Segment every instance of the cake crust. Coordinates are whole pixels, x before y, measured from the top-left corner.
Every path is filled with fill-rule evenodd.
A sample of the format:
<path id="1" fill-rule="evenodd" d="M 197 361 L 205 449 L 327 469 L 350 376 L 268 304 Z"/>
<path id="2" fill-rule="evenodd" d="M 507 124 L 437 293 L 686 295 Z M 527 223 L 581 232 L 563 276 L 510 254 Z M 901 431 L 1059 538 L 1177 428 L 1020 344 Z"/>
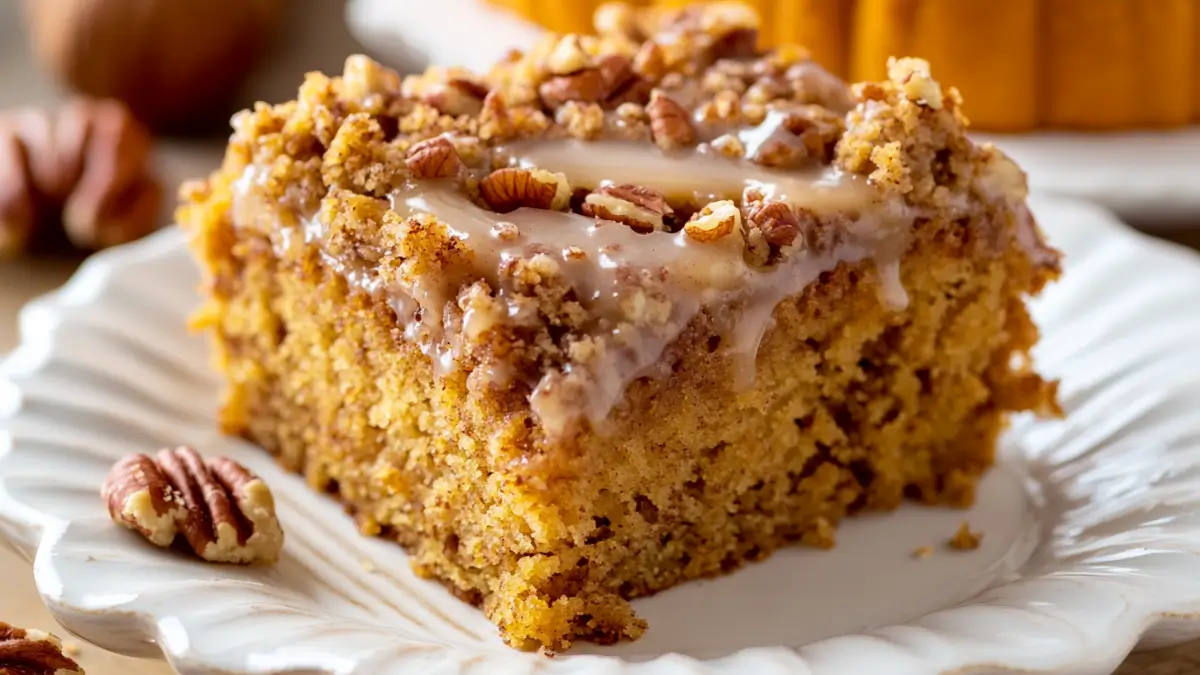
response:
<path id="1" fill-rule="evenodd" d="M 556 36 L 480 77 L 453 69 L 404 78 L 362 57 L 351 57 L 341 78 L 309 75 L 296 100 L 239 115 L 222 170 L 186 188 L 180 214 L 206 272 L 209 301 L 195 323 L 214 334 L 218 364 L 230 384 L 220 416 L 224 430 L 255 440 L 315 487 L 341 499 L 365 533 L 393 538 L 410 550 L 415 568 L 484 610 L 510 644 L 561 649 L 578 639 L 606 642 L 636 637 L 646 628 L 627 602 L 693 578 L 723 574 L 792 541 L 832 547 L 839 519 L 858 511 L 895 508 L 904 498 L 966 506 L 1010 411 L 1056 412 L 1055 388 L 1023 364 L 1038 335 L 1023 302 L 1059 273 L 1058 253 L 1045 245 L 1025 205 L 1024 176 L 1000 151 L 968 141 L 956 90 L 942 90 L 921 60 L 894 60 L 888 81 L 846 87 L 793 47 L 759 54 L 746 16 L 722 8 L 686 11 L 653 38 Z"/>

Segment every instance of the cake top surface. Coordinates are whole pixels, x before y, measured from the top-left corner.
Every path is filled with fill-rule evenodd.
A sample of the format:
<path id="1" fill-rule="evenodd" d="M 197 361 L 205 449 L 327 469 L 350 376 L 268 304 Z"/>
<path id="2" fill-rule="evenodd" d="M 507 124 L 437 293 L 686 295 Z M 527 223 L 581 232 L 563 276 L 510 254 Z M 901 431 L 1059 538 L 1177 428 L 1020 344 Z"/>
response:
<path id="1" fill-rule="evenodd" d="M 223 169 L 208 182 L 185 188 L 185 204 L 225 199 L 236 226 L 260 229 L 282 251 L 315 244 L 326 261 L 365 291 L 386 296 L 411 338 L 443 373 L 460 368 L 479 375 L 481 387 L 518 379 L 530 385 L 532 409 L 549 435 L 571 434 L 583 418 L 598 424 L 619 400 L 627 382 L 652 371 L 667 345 L 697 320 L 721 336 L 747 383 L 752 378 L 757 347 L 776 305 L 842 262 L 872 261 L 879 272 L 881 302 L 899 309 L 907 302 L 898 269 L 915 222 L 923 218 L 967 219 L 982 210 L 1013 207 L 1023 215 L 1018 227 L 991 237 L 998 255 L 1015 236 L 1036 264 L 1056 273 L 1058 255 L 1045 246 L 1022 204 L 1026 190 L 1023 173 L 996 149 L 969 142 L 957 92 L 933 81 L 927 63 L 916 59 L 893 60 L 888 81 L 848 86 L 792 46 L 765 52 L 756 49 L 757 16 L 740 4 L 715 3 L 678 10 L 634 10 L 622 4 L 605 5 L 596 14 L 597 36 L 549 35 L 526 53 L 516 52 L 483 75 L 442 67 L 404 78 L 361 55 L 348 58 L 342 77 L 309 74 L 296 101 L 240 113 Z"/>

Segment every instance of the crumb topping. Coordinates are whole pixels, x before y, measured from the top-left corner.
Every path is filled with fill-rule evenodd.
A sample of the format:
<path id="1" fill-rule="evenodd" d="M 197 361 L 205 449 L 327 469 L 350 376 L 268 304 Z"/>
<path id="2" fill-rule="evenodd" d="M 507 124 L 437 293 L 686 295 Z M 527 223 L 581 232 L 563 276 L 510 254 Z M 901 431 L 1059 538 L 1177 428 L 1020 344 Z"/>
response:
<path id="1" fill-rule="evenodd" d="M 184 201 L 230 200 L 231 226 L 259 228 L 284 256 L 312 250 L 362 291 L 388 298 L 407 336 L 429 353 L 439 372 L 483 366 L 496 377 L 479 386 L 528 386 L 535 414 L 548 434 L 573 434 L 584 419 L 599 425 L 631 379 L 643 373 L 690 323 L 708 311 L 729 350 L 752 375 L 756 348 L 776 304 L 842 262 L 870 261 L 896 270 L 914 223 L 931 209 L 963 214 L 1024 198 L 1023 176 L 999 151 L 969 143 L 956 90 L 942 90 L 922 60 L 893 60 L 888 81 L 848 87 L 794 46 L 763 52 L 756 47 L 757 16 L 737 3 L 716 3 L 677 10 L 606 5 L 596 13 L 597 36 L 552 35 L 481 74 L 440 67 L 406 78 L 362 56 L 350 57 L 340 78 L 309 74 L 295 101 L 240 113 L 222 170 L 207 183 L 185 187 Z M 1056 269 L 1058 262 L 1030 224 L 1018 243 L 1038 252 L 1037 264 Z M 979 237 L 1002 251 L 1016 235 Z M 902 288 L 882 288 L 881 301 L 905 297 Z M 880 274 L 881 287 L 899 285 L 899 274 Z"/>

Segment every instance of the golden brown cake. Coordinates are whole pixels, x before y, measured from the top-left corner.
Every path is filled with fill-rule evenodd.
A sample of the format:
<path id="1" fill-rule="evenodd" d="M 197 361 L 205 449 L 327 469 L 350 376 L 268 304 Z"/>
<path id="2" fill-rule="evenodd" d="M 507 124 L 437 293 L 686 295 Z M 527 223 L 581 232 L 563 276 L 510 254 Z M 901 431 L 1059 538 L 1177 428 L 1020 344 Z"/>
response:
<path id="1" fill-rule="evenodd" d="M 206 274 L 208 302 L 196 322 L 215 337 L 217 362 L 229 385 L 220 417 L 224 429 L 260 444 L 317 489 L 341 499 L 364 533 L 395 540 L 409 550 L 415 569 L 482 609 L 512 646 L 560 649 L 579 639 L 606 642 L 639 636 L 646 627 L 628 602 L 698 577 L 723 574 L 791 542 L 831 547 L 841 518 L 862 511 L 895 509 L 906 497 L 930 503 L 967 506 L 1011 411 L 1056 412 L 1054 387 L 1031 370 L 1027 354 L 1038 336 L 1024 303 L 1059 273 L 1058 254 L 1046 246 L 1025 204 L 1025 176 L 1000 151 L 968 141 L 956 90 L 940 88 L 923 60 L 893 60 L 887 79 L 848 87 L 793 47 L 760 54 L 745 13 L 694 10 L 658 26 L 653 40 L 620 25 L 599 37 L 555 36 L 479 77 L 452 68 L 405 79 L 363 57 L 350 57 L 342 77 L 309 76 L 295 101 L 242 113 L 220 171 L 185 189 L 180 215 Z"/>
<path id="2" fill-rule="evenodd" d="M 760 14 L 764 45 L 805 44 L 815 60 L 839 76 L 862 80 L 883 79 L 888 57 L 908 54 L 928 59 L 943 81 L 961 88 L 968 103 L 965 110 L 975 128 L 992 131 L 1024 131 L 1043 127 L 1095 130 L 1183 126 L 1200 120 L 1200 0 L 756 0 L 744 3 Z M 579 30 L 598 2 L 563 3 L 557 0 L 491 0 L 553 30 Z M 651 16 L 680 6 L 679 0 L 646 0 L 635 3 Z"/>

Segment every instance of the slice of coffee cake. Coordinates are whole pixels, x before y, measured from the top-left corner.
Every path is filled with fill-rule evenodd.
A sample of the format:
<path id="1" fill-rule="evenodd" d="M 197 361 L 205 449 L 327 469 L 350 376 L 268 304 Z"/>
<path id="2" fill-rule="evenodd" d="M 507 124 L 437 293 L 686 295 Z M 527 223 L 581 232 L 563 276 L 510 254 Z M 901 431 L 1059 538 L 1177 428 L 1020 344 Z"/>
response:
<path id="1" fill-rule="evenodd" d="M 864 509 L 894 509 L 906 496 L 933 503 L 968 505 L 1010 411 L 1055 411 L 1054 387 L 1029 370 L 1027 352 L 1038 336 L 1023 303 L 1059 272 L 1057 253 L 1045 245 L 1026 207 L 1024 175 L 997 150 L 968 141 L 956 91 L 941 89 L 921 60 L 895 60 L 888 81 L 846 87 L 794 48 L 756 52 L 751 18 L 718 7 L 681 13 L 647 42 L 620 33 L 554 38 L 478 77 L 452 69 L 404 79 L 360 56 L 349 59 L 343 77 L 309 76 L 295 101 L 240 114 L 223 167 L 206 181 L 187 187 L 180 215 L 207 275 L 208 302 L 197 322 L 214 334 L 218 362 L 229 383 L 221 418 L 225 429 L 259 443 L 313 485 L 342 499 L 365 533 L 395 539 L 410 551 L 416 568 L 482 608 L 512 645 L 563 648 L 576 639 L 607 641 L 635 637 L 646 628 L 627 602 L 689 579 L 727 572 L 792 541 L 831 547 L 839 519 Z"/>

